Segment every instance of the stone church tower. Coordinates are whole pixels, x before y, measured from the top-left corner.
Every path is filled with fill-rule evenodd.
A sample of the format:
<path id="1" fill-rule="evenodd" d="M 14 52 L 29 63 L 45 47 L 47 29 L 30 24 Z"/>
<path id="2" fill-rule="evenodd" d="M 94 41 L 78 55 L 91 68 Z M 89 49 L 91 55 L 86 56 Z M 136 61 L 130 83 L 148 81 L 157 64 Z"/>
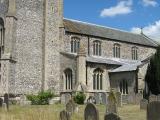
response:
<path id="1" fill-rule="evenodd" d="M 9 93 L 19 94 L 24 93 L 35 93 L 43 89 L 47 90 L 48 89 L 59 91 L 60 79 L 60 54 L 61 48 L 63 48 L 61 43 L 63 38 L 64 31 L 63 22 L 63 0 L 0 0 L 0 18 L 1 40 L 1 44 L 0 48 L 1 52 L 1 67 L 0 90 L 0 94 Z"/>

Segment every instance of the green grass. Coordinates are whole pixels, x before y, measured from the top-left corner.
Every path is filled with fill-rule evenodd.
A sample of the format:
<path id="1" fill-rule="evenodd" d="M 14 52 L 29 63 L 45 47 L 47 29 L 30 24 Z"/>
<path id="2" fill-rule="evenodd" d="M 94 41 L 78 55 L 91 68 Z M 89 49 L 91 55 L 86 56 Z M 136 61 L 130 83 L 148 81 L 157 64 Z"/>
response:
<path id="1" fill-rule="evenodd" d="M 65 109 L 64 105 L 58 104 L 57 105 L 53 105 L 47 106 L 49 105 L 43 106 L 23 106 L 25 107 L 17 106 L 10 106 L 10 110 L 7 112 L 4 111 L 6 110 L 0 109 L 0 120 L 59 120 L 59 112 L 64 109 Z M 146 120 L 146 111 L 144 110 L 140 110 L 138 105 L 126 105 L 118 109 L 118 113 L 122 120 Z M 74 114 L 72 117 L 72 120 L 84 120 L 83 118 L 85 106 L 84 105 L 80 105 L 82 106 L 79 106 L 79 112 Z M 96 107 L 98 108 L 99 112 L 100 120 L 103 120 L 106 109 L 104 105 L 97 105 Z"/>

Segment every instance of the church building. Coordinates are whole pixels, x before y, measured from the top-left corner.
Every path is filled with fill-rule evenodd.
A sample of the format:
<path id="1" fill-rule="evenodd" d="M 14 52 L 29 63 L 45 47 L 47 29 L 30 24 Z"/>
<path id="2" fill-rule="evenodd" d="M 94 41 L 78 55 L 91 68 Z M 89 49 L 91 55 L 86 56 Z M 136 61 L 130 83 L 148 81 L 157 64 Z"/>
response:
<path id="1" fill-rule="evenodd" d="M 158 44 L 144 34 L 136 34 L 116 29 L 75 20 L 67 19 L 63 17 L 63 0 L 0 0 L 0 96 L 5 93 L 20 94 L 25 94 L 36 93 L 42 90 L 51 90 L 60 95 L 77 91 L 84 91 L 90 95 L 94 95 L 97 93 L 106 93 L 113 89 L 120 92 L 125 95 L 132 93 L 142 93 L 144 88 L 144 79 L 149 60 L 150 58 L 156 51 Z"/>

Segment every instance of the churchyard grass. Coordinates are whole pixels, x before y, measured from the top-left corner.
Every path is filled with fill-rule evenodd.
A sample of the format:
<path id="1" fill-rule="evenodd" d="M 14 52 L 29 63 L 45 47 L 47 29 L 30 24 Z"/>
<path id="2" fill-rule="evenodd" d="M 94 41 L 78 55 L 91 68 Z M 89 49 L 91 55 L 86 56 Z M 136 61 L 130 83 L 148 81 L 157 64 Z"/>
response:
<path id="1" fill-rule="evenodd" d="M 10 106 L 10 108 L 9 112 L 4 112 L 6 111 L 1 108 L 0 111 L 0 120 L 59 120 L 59 115 L 60 111 L 64 109 L 65 108 L 64 105 L 58 104 L 54 105 L 47 106 L 49 105 L 39 106 Z M 146 111 L 144 110 L 140 110 L 139 105 L 124 105 L 123 107 L 119 108 L 118 109 L 118 114 L 122 119 L 123 120 L 146 120 Z M 84 111 L 85 107 L 85 105 L 80 105 L 79 107 L 79 111 L 78 113 L 74 113 L 71 120 L 83 120 Z M 103 120 L 106 109 L 104 105 L 96 105 L 99 111 L 100 120 Z"/>

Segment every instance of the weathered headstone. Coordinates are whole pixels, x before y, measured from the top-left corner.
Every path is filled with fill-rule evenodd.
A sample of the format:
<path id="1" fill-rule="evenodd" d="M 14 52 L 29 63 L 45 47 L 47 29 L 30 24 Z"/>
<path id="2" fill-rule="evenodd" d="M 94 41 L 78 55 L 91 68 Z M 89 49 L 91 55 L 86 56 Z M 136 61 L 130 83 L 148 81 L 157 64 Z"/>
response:
<path id="1" fill-rule="evenodd" d="M 147 109 L 148 101 L 149 100 L 143 99 L 140 101 L 140 109 Z"/>
<path id="2" fill-rule="evenodd" d="M 6 92 L 4 95 L 4 103 L 6 104 L 6 108 L 8 111 L 9 107 L 9 96 Z"/>
<path id="3" fill-rule="evenodd" d="M 137 93 L 136 96 L 135 100 L 135 104 L 138 104 L 139 106 L 141 99 L 143 99 L 143 95 L 141 93 Z"/>
<path id="4" fill-rule="evenodd" d="M 150 95 L 149 98 L 149 102 L 157 101 L 157 96 L 155 95 Z"/>
<path id="5" fill-rule="evenodd" d="M 106 104 L 107 102 L 106 98 L 107 99 L 106 93 L 101 93 L 101 96 L 102 104 Z"/>
<path id="6" fill-rule="evenodd" d="M 4 106 L 3 105 L 3 100 L 4 99 L 0 98 L 0 107 Z"/>
<path id="7" fill-rule="evenodd" d="M 104 120 L 121 120 L 119 116 L 117 114 L 113 113 L 108 113 L 110 114 L 106 114 L 104 118 Z"/>
<path id="8" fill-rule="evenodd" d="M 99 120 L 99 113 L 95 106 L 93 105 L 95 104 L 90 103 L 89 102 L 86 106 L 84 113 L 84 120 Z"/>
<path id="9" fill-rule="evenodd" d="M 66 104 L 66 110 L 71 116 L 73 112 L 74 113 L 76 110 L 77 106 L 75 102 L 71 99 L 72 100 L 68 100 L 70 101 Z"/>
<path id="10" fill-rule="evenodd" d="M 117 105 L 116 98 L 114 94 L 115 93 L 111 91 L 110 93 L 109 93 L 107 106 L 106 113 L 117 113 Z"/>
<path id="11" fill-rule="evenodd" d="M 122 97 L 121 92 L 116 92 L 116 96 L 117 106 L 120 107 L 122 106 Z"/>
<path id="12" fill-rule="evenodd" d="M 100 104 L 100 97 L 99 93 L 95 93 L 94 96 L 96 100 L 96 104 Z"/>
<path id="13" fill-rule="evenodd" d="M 69 113 L 64 110 L 60 112 L 60 120 L 70 120 L 70 118 L 71 118 Z"/>
<path id="14" fill-rule="evenodd" d="M 160 102 L 158 101 L 154 101 L 150 103 L 149 103 L 147 107 L 147 120 L 160 120 Z"/>
<path id="15" fill-rule="evenodd" d="M 89 96 L 88 100 L 87 98 L 87 103 L 91 103 L 96 104 L 96 100 L 93 96 Z"/>
<path id="16" fill-rule="evenodd" d="M 71 94 L 69 93 L 63 93 L 61 96 L 61 103 L 66 104 L 68 103 L 71 98 Z"/>
<path id="17" fill-rule="evenodd" d="M 31 101 L 27 100 L 26 94 L 25 96 L 24 94 L 20 96 L 20 105 L 23 106 L 31 105 Z"/>

